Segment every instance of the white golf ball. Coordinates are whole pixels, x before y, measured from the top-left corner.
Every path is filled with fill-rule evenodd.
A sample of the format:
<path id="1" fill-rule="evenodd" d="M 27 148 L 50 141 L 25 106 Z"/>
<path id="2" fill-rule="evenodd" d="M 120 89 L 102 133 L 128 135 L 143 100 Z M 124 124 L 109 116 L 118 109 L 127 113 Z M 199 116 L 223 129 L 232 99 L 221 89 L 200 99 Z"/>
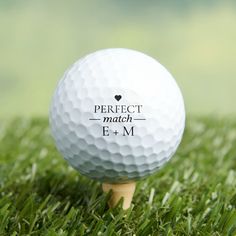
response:
<path id="1" fill-rule="evenodd" d="M 70 165 L 86 176 L 103 182 L 116 183 L 125 183 L 151 174 L 157 170 L 173 156 L 181 140 L 185 124 L 185 113 L 184 104 L 181 92 L 172 75 L 159 63 L 154 59 L 140 52 L 122 48 L 101 50 L 86 56 L 74 63 L 65 73 L 54 93 L 50 110 L 50 126 L 58 149 Z"/>

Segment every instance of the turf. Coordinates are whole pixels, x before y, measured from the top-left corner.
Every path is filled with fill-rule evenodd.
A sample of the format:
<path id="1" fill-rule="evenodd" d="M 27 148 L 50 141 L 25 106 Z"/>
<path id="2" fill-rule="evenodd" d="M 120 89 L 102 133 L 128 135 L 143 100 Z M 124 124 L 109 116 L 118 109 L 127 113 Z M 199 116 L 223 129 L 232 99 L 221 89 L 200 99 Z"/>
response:
<path id="1" fill-rule="evenodd" d="M 7 121 L 2 120 L 0 127 L 0 235 L 123 235 L 229 235 L 236 235 L 236 209 L 236 122 L 232 119 L 217 119 L 212 118 L 191 118 L 187 121 L 187 125 L 183 141 L 176 155 L 167 165 L 154 175 L 139 182 L 136 191 L 131 209 L 127 211 L 121 210 L 120 206 L 112 210 L 108 209 L 106 202 L 109 196 L 102 193 L 100 184 L 80 175 L 68 166 L 55 149 L 50 133 L 46 119 L 18 119 Z"/>

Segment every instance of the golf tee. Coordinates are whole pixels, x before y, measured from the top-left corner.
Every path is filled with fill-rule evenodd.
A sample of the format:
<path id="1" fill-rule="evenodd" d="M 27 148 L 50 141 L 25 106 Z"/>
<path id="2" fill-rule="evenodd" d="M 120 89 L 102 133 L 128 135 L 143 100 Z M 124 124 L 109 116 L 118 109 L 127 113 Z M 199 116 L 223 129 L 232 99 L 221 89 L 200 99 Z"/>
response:
<path id="1" fill-rule="evenodd" d="M 111 189 L 112 193 L 108 203 L 109 205 L 109 207 L 114 208 L 120 200 L 122 197 L 123 199 L 123 204 L 122 206 L 124 210 L 129 208 L 131 204 L 132 200 L 135 190 L 136 183 L 134 182 L 129 182 L 131 183 L 117 184 L 102 183 L 102 188 L 105 193 L 108 193 Z"/>

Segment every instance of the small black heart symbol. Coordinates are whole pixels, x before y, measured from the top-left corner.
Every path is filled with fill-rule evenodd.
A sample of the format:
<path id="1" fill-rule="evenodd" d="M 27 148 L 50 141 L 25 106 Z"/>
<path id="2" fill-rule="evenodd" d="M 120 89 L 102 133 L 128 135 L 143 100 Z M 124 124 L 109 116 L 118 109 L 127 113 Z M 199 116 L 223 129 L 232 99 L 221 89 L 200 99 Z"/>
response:
<path id="1" fill-rule="evenodd" d="M 117 101 L 118 101 L 123 97 L 120 95 L 116 95 L 114 96 Z"/>

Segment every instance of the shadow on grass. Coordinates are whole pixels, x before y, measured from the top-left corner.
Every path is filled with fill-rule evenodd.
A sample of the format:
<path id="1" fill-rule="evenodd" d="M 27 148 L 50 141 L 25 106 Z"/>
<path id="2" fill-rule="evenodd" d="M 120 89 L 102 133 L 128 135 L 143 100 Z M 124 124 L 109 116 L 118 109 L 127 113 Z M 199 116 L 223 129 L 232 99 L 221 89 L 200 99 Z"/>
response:
<path id="1" fill-rule="evenodd" d="M 64 202 L 64 201 L 69 202 L 74 206 L 78 206 L 83 205 L 83 207 L 88 207 L 93 204 L 95 200 L 103 195 L 101 189 L 100 184 L 94 181 L 88 179 L 76 173 L 76 176 L 68 175 L 52 171 L 47 171 L 44 176 L 38 176 L 34 181 L 34 189 L 37 194 L 42 197 L 47 197 L 49 194 L 59 201 Z"/>

